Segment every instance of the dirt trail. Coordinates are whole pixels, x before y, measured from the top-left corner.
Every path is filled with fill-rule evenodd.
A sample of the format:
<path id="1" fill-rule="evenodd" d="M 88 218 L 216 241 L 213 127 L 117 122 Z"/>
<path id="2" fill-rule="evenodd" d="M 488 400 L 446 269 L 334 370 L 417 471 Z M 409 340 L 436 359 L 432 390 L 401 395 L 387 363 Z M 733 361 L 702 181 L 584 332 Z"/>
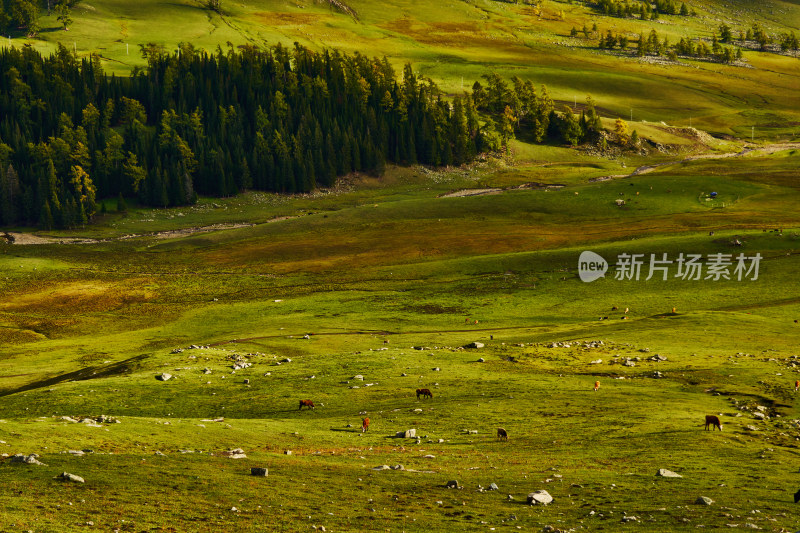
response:
<path id="1" fill-rule="evenodd" d="M 256 226 L 251 223 L 237 223 L 235 224 L 218 224 L 152 233 L 130 234 L 106 239 L 72 238 L 53 237 L 28 233 L 8 232 L 0 234 L 0 239 L 4 239 L 8 244 L 23 245 L 64 244 L 93 244 L 147 237 L 158 239 L 168 239 L 188 236 L 196 234 L 222 230 L 235 229 Z M 270 223 L 294 217 L 278 217 L 264 223 Z"/>
<path id="2" fill-rule="evenodd" d="M 565 184 L 550 184 L 530 182 L 515 186 L 499 188 L 465 189 L 460 190 L 438 196 L 438 198 L 448 198 L 474 196 L 490 195 L 501 194 L 508 191 L 525 189 L 530 190 L 555 189 L 563 188 Z"/>
<path id="3" fill-rule="evenodd" d="M 651 165 L 644 165 L 637 168 L 630 174 L 618 174 L 589 179 L 590 182 L 598 182 L 618 178 L 627 178 L 651 172 L 658 168 L 697 160 L 712 159 L 722 159 L 736 157 L 740 157 L 750 153 L 756 152 L 766 154 L 771 154 L 779 151 L 793 149 L 800 149 L 800 143 L 779 143 L 758 147 L 748 146 L 737 152 L 703 154 L 685 157 L 684 159 L 659 163 Z"/>

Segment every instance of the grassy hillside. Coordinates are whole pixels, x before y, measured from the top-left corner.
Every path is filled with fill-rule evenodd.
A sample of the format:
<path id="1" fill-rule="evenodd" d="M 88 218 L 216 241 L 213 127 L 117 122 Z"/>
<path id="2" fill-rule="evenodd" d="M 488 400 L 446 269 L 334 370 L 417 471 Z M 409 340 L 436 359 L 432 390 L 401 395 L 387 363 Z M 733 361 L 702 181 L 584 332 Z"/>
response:
<path id="1" fill-rule="evenodd" d="M 227 45 L 286 43 L 386 56 L 397 66 L 407 61 L 455 94 L 491 70 L 543 82 L 564 103 L 594 96 L 609 128 L 620 115 L 662 150 L 605 157 L 561 146 L 511 142 L 511 154 L 489 156 L 462 168 L 391 167 L 379 178 L 351 174 L 334 188 L 297 196 L 251 192 L 231 198 L 202 198 L 193 206 L 158 210 L 134 206 L 122 213 L 106 199 L 107 212 L 87 227 L 66 231 L 12 233 L 16 243 L 0 245 L 0 531 L 72 532 L 79 531 L 378 531 L 598 531 L 796 530 L 800 415 L 794 382 L 800 378 L 798 272 L 800 268 L 800 145 L 786 142 L 747 151 L 753 125 L 757 141 L 797 137 L 799 59 L 771 52 L 744 51 L 748 67 L 684 60 L 678 65 L 662 65 L 599 51 L 591 41 L 569 37 L 570 28 L 597 23 L 599 30 L 707 38 L 722 21 L 738 28 L 757 23 L 771 32 L 799 31 L 800 7 L 796 2 L 692 1 L 698 17 L 645 22 L 600 16 L 585 3 L 544 1 L 539 8 L 485 0 L 352 2 L 357 19 L 310 0 L 225 3 L 222 16 L 195 2 L 82 2 L 67 33 L 48 18 L 39 39 L 25 42 L 43 51 L 74 42 L 79 54 L 100 52 L 108 70 L 121 75 L 143 64 L 137 44 L 191 42 L 210 51 Z M 703 280 L 680 279 L 674 262 L 667 277 L 615 279 L 619 255 L 703 255 Z M 706 279 L 710 254 L 760 256 L 758 279 Z M 578 278 L 578 256 L 590 249 L 610 262 L 606 276 L 588 284 Z M 555 498 L 549 506 L 528 506 L 526 495 L 544 489 Z M 703 431 L 704 415 L 719 415 L 723 431 Z M 15 462 L 12 455 L 34 453 L 44 465 Z M 54 479 L 64 471 L 83 477 L 85 484 Z M 268 467 L 267 478 L 250 476 L 251 467 Z M 313 399 L 317 408 L 297 410 L 300 399 Z M 434 398 L 417 399 L 417 388 L 430 388 Z M 508 430 L 508 443 L 495 438 L 498 426 Z M 368 433 L 359 431 L 363 416 L 372 420 Z M 681 478 L 655 476 L 664 467 Z M 412 427 L 417 438 L 396 437 Z M 239 447 L 247 457 L 228 457 Z"/>
<path id="2" fill-rule="evenodd" d="M 745 49 L 746 67 L 690 60 L 664 65 L 597 50 L 597 38 L 570 38 L 570 28 L 597 25 L 600 34 L 610 30 L 634 39 L 654 29 L 673 44 L 682 37 L 710 40 L 721 23 L 729 24 L 736 34 L 756 23 L 773 35 L 800 30 L 800 8 L 796 3 L 773 0 L 765 2 L 689 2 L 697 12 L 697 17 L 663 16 L 656 21 L 607 17 L 581 2 L 542 1 L 540 9 L 490 0 L 454 1 L 445 4 L 416 1 L 350 2 L 359 19 L 329 8 L 328 3 L 305 0 L 290 3 L 268 0 L 245 3 L 224 2 L 221 14 L 206 9 L 201 2 L 186 0 L 168 3 L 150 0 L 135 3 L 106 0 L 78 4 L 73 17 L 75 22 L 67 33 L 59 29 L 55 16 L 43 18 L 43 30 L 37 40 L 12 39 L 13 45 L 28 44 L 44 51 L 51 50 L 58 41 L 82 54 L 100 53 L 109 71 L 123 73 L 143 64 L 138 45 L 154 41 L 172 51 L 183 40 L 210 51 L 245 44 L 261 45 L 298 42 L 316 49 L 332 48 L 389 58 L 397 66 L 410 61 L 415 70 L 436 80 L 454 94 L 468 88 L 483 75 L 494 70 L 507 78 L 514 75 L 548 85 L 554 97 L 565 102 L 581 101 L 590 93 L 607 116 L 687 126 L 740 137 L 794 137 L 798 132 L 800 102 L 796 89 L 800 80 L 800 61 L 790 56 Z"/>

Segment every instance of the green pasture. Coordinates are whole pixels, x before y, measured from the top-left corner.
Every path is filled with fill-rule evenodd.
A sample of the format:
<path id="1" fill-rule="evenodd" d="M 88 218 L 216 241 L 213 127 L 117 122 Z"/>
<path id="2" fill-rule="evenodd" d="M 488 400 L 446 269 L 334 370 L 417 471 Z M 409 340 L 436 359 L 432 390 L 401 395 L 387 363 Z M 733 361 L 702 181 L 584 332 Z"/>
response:
<path id="1" fill-rule="evenodd" d="M 126 3 L 115 0 L 78 4 L 68 33 L 45 16 L 39 40 L 11 39 L 47 51 L 60 42 L 84 54 L 100 52 L 107 70 L 121 75 L 144 63 L 137 45 L 155 41 L 170 50 L 186 40 L 205 50 L 283 42 L 387 57 L 397 68 L 407 61 L 454 95 L 491 71 L 545 83 L 560 104 L 582 104 L 591 93 L 609 129 L 619 116 L 648 141 L 648 153 L 595 153 L 554 145 L 530 145 L 522 133 L 509 150 L 460 168 L 390 167 L 382 177 L 348 176 L 333 189 L 289 197 L 252 191 L 232 198 L 201 198 L 195 206 L 157 210 L 130 204 L 119 213 L 113 200 L 91 225 L 67 231 L 28 231 L 36 244 L 0 244 L 0 483 L 0 531 L 310 531 L 507 531 L 544 529 L 601 531 L 798 530 L 800 523 L 792 496 L 798 488 L 799 411 L 793 382 L 800 377 L 800 297 L 799 153 L 792 145 L 735 156 L 749 140 L 797 138 L 799 61 L 789 56 L 745 51 L 751 69 L 691 61 L 661 66 L 601 52 L 568 31 L 585 23 L 635 36 L 652 28 L 671 39 L 705 36 L 722 20 L 737 28 L 757 22 L 771 32 L 800 31 L 800 9 L 796 2 L 698 2 L 699 18 L 662 17 L 662 23 L 602 17 L 581 3 L 544 0 L 541 9 L 489 0 L 353 2 L 358 21 L 311 0 L 225 3 L 221 16 L 192 1 Z M 729 254 L 731 279 L 699 279 L 680 279 L 674 262 L 682 254 Z M 579 280 L 578 256 L 589 249 L 609 261 L 605 276 L 589 284 Z M 640 279 L 617 279 L 620 254 L 642 254 Z M 761 257 L 757 279 L 737 279 L 732 270 L 738 255 Z M 672 259 L 667 278 L 649 276 L 649 258 Z M 547 507 L 526 505 L 526 494 L 543 488 L 555 498 Z M 44 467 L 10 461 L 15 453 L 37 453 Z M 723 431 L 703 431 L 706 414 L 720 415 Z M 86 424 L 66 418 L 113 416 L 119 423 Z M 64 471 L 85 477 L 83 485 L 55 480 Z M 267 478 L 250 476 L 250 467 L 268 467 Z M 395 438 L 397 432 L 413 428 L 419 439 Z M 656 477 L 660 467 L 679 473 L 683 478 Z M 430 388 L 434 398 L 416 399 L 416 388 Z M 300 399 L 314 399 L 315 410 L 297 409 Z M 231 460 L 224 452 L 238 448 L 248 457 Z M 498 426 L 508 430 L 509 442 L 495 439 Z M 369 433 L 359 431 L 364 416 L 372 420 Z M 699 495 L 714 499 L 711 507 L 695 503 Z M 713 139 L 686 128 L 690 126 L 715 134 Z M 661 166 L 633 176 L 641 166 Z M 462 348 L 475 340 L 484 348 Z"/>
<path id="2" fill-rule="evenodd" d="M 665 531 L 758 527 L 774 531 L 798 527 L 793 502 L 798 410 L 793 385 L 798 373 L 800 300 L 796 297 L 800 220 L 790 206 L 797 202 L 796 160 L 793 150 L 668 164 L 638 176 L 590 183 L 589 178 L 633 171 L 637 160 L 594 160 L 557 147 L 531 147 L 515 144 L 515 159 L 487 161 L 465 169 L 391 168 L 382 179 L 356 179 L 332 192 L 289 197 L 252 193 L 229 199 L 204 199 L 194 208 L 113 210 L 91 227 L 37 236 L 102 239 L 94 244 L 1 245 L 0 249 L 0 392 L 3 402 L 0 442 L 2 453 L 38 453 L 45 467 L 0 461 L 5 529 L 42 531 L 143 530 L 170 526 L 182 531 L 306 530 L 315 525 L 332 530 L 407 530 L 568 529 Z M 650 254 L 675 260 L 681 254 L 761 254 L 758 279 L 683 279 L 648 275 Z M 577 258 L 590 249 L 610 262 L 606 276 L 589 284 L 579 281 Z M 616 279 L 618 255 L 628 253 L 647 257 L 640 279 Z M 248 222 L 246 227 L 157 237 L 155 232 Z M 509 188 L 499 194 L 445 198 L 443 193 L 485 187 Z M 556 499 L 547 507 L 527 506 L 526 494 L 544 488 Z M 513 189 L 541 171 L 556 189 Z M 722 414 L 723 432 L 704 432 L 703 415 Z M 84 424 L 61 417 L 116 416 L 120 423 Z M 83 476 L 86 484 L 68 484 L 52 478 L 64 471 Z M 677 471 L 683 478 L 656 478 L 659 467 Z M 230 460 L 222 452 L 241 447 L 248 457 Z M 268 467 L 268 478 L 248 476 L 253 466 Z M 298 399 L 314 399 L 316 410 L 298 410 Z M 433 399 L 416 399 L 416 388 L 430 388 Z M 497 426 L 509 431 L 509 443 L 494 438 Z M 415 428 L 420 441 L 392 436 Z M 694 503 L 700 495 L 714 499 L 710 508 Z M 237 355 L 253 365 L 233 371 Z M 370 432 L 360 434 L 363 416 L 371 418 Z M 461 349 L 472 340 L 486 344 L 482 349 Z M 454 478 L 463 489 L 444 488 Z M 405 470 L 372 470 L 384 464 Z"/>

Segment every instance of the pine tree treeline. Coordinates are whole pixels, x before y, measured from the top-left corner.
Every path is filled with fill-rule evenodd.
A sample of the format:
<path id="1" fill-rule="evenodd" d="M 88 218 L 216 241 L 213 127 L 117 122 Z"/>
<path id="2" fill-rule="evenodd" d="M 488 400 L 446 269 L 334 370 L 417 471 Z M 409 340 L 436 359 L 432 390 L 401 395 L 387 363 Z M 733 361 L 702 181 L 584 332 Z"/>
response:
<path id="1" fill-rule="evenodd" d="M 694 11 L 689 9 L 685 2 L 678 4 L 672 0 L 656 0 L 652 3 L 649 1 L 641 2 L 637 1 L 631 2 L 627 0 L 598 0 L 595 4 L 597 11 L 609 16 L 613 16 L 631 18 L 637 18 L 644 20 L 658 19 L 660 14 L 667 15 L 677 15 L 684 16 L 695 15 Z"/>
<path id="2" fill-rule="evenodd" d="M 38 224 L 43 227 L 71 227 L 85 223 L 96 210 L 96 198 L 136 197 L 147 206 L 170 206 L 194 203 L 197 194 L 226 196 L 251 188 L 279 192 L 301 192 L 333 184 L 337 176 L 356 171 L 380 173 L 387 161 L 401 164 L 458 165 L 471 160 L 478 152 L 496 147 L 491 124 L 481 127 L 471 95 L 445 100 L 433 81 L 417 77 L 407 64 L 399 81 L 388 61 L 330 51 L 316 53 L 298 45 L 291 49 L 277 45 L 265 51 L 248 46 L 208 55 L 185 43 L 172 55 L 155 45 L 142 46 L 149 68 L 135 71 L 130 77 L 105 76 L 96 57 L 80 60 L 62 46 L 46 59 L 30 48 L 0 50 L 0 224 Z"/>
<path id="3" fill-rule="evenodd" d="M 630 40 L 625 34 L 615 34 L 608 30 L 605 36 L 600 36 L 598 43 L 598 48 L 611 50 L 617 47 L 624 52 L 629 46 L 635 44 L 635 52 L 638 57 L 653 56 L 662 56 L 674 61 L 681 57 L 687 57 L 701 59 L 709 59 L 726 63 L 733 63 L 742 59 L 742 53 L 740 48 L 727 47 L 720 45 L 720 39 L 713 33 L 710 47 L 704 40 L 695 41 L 683 38 L 675 44 L 670 44 L 666 35 L 662 40 L 655 30 L 651 30 L 648 36 L 640 34 L 637 40 Z"/>

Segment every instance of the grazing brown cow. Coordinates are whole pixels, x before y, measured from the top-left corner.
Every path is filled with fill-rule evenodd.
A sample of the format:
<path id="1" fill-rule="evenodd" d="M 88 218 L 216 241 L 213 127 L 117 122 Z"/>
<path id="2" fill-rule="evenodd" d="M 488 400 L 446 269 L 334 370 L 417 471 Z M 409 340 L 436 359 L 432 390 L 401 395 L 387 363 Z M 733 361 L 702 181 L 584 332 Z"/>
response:
<path id="1" fill-rule="evenodd" d="M 310 409 L 314 409 L 315 405 L 313 401 L 311 400 L 300 400 L 299 403 L 299 409 L 300 411 L 303 407 L 307 407 Z"/>
<path id="2" fill-rule="evenodd" d="M 594 388 L 595 393 L 598 390 L 600 386 L 600 382 L 599 381 L 595 381 Z"/>
<path id="3" fill-rule="evenodd" d="M 795 385 L 795 392 L 797 392 L 800 387 L 800 380 L 796 380 Z"/>
<path id="4" fill-rule="evenodd" d="M 370 419 L 368 418 L 363 418 L 362 421 L 362 433 L 366 432 L 368 430 L 370 422 Z"/>
<path id="5" fill-rule="evenodd" d="M 503 428 L 497 428 L 497 438 L 500 440 L 508 440 L 508 436 L 507 431 Z"/>
<path id="6" fill-rule="evenodd" d="M 433 396 L 430 390 L 426 388 L 422 388 L 424 389 L 417 389 L 416 391 L 416 395 L 419 400 L 420 396 L 425 397 L 432 398 Z"/>
<path id="7" fill-rule="evenodd" d="M 710 424 L 712 432 L 715 427 L 721 431 L 722 427 L 719 418 L 715 415 L 705 415 L 705 429 L 708 430 Z"/>

